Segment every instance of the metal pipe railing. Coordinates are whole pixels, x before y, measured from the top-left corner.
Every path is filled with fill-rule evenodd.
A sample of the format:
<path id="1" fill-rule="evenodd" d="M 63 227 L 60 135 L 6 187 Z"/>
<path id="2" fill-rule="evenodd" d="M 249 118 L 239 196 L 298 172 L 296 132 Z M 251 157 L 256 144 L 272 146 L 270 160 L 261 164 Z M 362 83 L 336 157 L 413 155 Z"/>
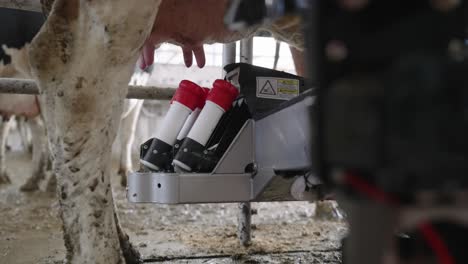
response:
<path id="1" fill-rule="evenodd" d="M 231 42 L 233 43 L 228 43 L 223 45 L 223 64 L 222 62 L 223 67 L 229 64 L 231 64 L 236 62 L 236 51 L 237 43 L 235 42 Z"/>
<path id="2" fill-rule="evenodd" d="M 175 90 L 174 88 L 163 88 L 151 86 L 134 86 L 130 85 L 128 91 L 127 98 L 138 99 L 166 100 L 171 100 Z M 21 94 L 39 95 L 39 90 L 34 80 L 17 79 L 5 78 L 0 78 L 0 93 Z"/>
<path id="3" fill-rule="evenodd" d="M 41 0 L 0 0 L 0 8 L 6 8 L 23 10 L 37 12 L 42 12 L 42 7 L 40 1 Z"/>
<path id="4" fill-rule="evenodd" d="M 245 246 L 249 246 L 251 243 L 252 234 L 251 236 L 251 219 L 252 215 L 251 210 L 251 205 L 250 201 L 245 203 L 239 203 L 238 222 L 238 234 L 240 241 L 241 245 Z M 253 62 L 253 38 L 243 39 L 240 42 L 240 62 L 252 64 Z"/>

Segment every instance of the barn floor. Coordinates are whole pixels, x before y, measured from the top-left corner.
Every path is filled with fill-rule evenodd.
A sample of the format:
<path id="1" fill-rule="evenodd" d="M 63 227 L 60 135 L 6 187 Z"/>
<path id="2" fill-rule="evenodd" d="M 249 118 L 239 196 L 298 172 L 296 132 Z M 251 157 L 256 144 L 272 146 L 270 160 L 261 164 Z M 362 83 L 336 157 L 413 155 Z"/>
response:
<path id="1" fill-rule="evenodd" d="M 237 204 L 183 205 L 176 206 L 158 205 L 138 205 L 126 203 L 124 189 L 117 185 L 118 179 L 116 174 L 114 188 L 122 224 L 146 260 L 150 263 L 323 263 L 340 263 L 339 241 L 346 231 L 346 226 L 344 222 L 322 221 L 314 219 L 314 204 L 300 202 L 288 203 L 257 203 L 253 205 L 257 212 L 253 217 L 253 244 L 248 248 L 241 247 L 236 236 L 236 226 Z M 9 153 L 7 159 L 10 173 L 13 181 L 12 185 L 0 187 L 0 263 L 32 263 L 37 264 L 60 263 L 64 256 L 60 222 L 58 215 L 58 205 L 53 195 L 42 192 L 27 194 L 18 192 L 19 187 L 25 180 L 30 171 L 27 154 Z"/>

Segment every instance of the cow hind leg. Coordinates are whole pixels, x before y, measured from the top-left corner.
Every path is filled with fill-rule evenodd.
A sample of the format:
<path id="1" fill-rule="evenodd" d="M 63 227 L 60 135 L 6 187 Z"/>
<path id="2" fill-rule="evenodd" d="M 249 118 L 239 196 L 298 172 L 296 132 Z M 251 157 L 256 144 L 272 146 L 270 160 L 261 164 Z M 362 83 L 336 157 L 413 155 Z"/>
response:
<path id="1" fill-rule="evenodd" d="M 9 130 L 11 125 L 11 120 L 13 119 L 5 118 L 4 118 L 0 116 L 0 184 L 7 184 L 11 183 L 11 180 L 7 172 L 6 167 L 6 143 Z"/>
<path id="2" fill-rule="evenodd" d="M 123 117 L 121 124 L 120 133 L 122 148 L 118 173 L 120 177 L 121 181 L 120 180 L 121 186 L 125 187 L 127 184 L 127 176 L 128 172 L 132 171 L 133 167 L 132 162 L 132 149 L 136 131 L 139 115 L 143 104 L 143 100 L 138 100 L 132 107 L 126 116 Z"/>
<path id="3" fill-rule="evenodd" d="M 125 0 L 103 1 L 56 0 L 47 21 L 31 45 L 30 56 L 33 73 L 41 91 L 41 103 L 47 125 L 47 132 L 54 162 L 53 166 L 57 176 L 57 188 L 65 242 L 67 263 L 137 263 L 138 256 L 129 243 L 128 238 L 120 228 L 116 217 L 110 180 L 111 166 L 111 148 L 117 131 L 128 84 L 141 48 L 149 34 L 159 6 L 160 0 L 140 0 L 137 5 L 132 1 Z"/>
<path id="4" fill-rule="evenodd" d="M 20 191 L 29 192 L 39 190 L 39 185 L 42 180 L 46 178 L 46 169 L 47 165 L 46 161 L 45 151 L 47 147 L 45 128 L 41 118 L 37 116 L 36 118 L 28 120 L 28 123 L 31 130 L 32 138 L 33 149 L 32 162 L 33 168 L 31 177 L 27 180 L 25 184 L 20 187 Z"/>
<path id="5" fill-rule="evenodd" d="M 55 193 L 57 190 L 57 177 L 55 173 L 55 170 L 53 169 L 52 162 L 50 155 L 50 154 L 47 150 L 46 154 L 47 160 L 47 168 L 46 170 L 51 172 L 50 175 L 48 182 L 47 180 L 46 188 L 46 192 L 50 193 L 51 194 Z M 48 148 L 45 149 L 48 150 Z"/>
<path id="6" fill-rule="evenodd" d="M 33 150 L 32 138 L 32 134 L 30 137 L 29 125 L 29 121 L 30 122 L 26 117 L 22 116 L 19 116 L 17 120 L 17 124 L 18 130 L 21 140 L 21 144 L 24 150 L 32 154 Z"/>

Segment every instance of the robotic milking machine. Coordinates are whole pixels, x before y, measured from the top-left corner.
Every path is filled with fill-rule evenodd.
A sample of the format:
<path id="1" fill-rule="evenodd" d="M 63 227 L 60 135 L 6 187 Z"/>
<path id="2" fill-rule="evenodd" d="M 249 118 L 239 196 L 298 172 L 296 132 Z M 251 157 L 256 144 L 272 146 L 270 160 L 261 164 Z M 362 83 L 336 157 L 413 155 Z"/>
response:
<path id="1" fill-rule="evenodd" d="M 308 73 L 308 79 L 246 64 L 233 64 L 226 66 L 226 79 L 215 81 L 213 89 L 208 91 L 190 82 L 183 82 L 175 95 L 163 126 L 167 129 L 141 146 L 142 170 L 129 176 L 128 197 L 131 202 L 166 203 L 193 203 L 310 200 L 322 199 L 332 191 L 347 215 L 351 230 L 343 242 L 343 264 L 403 263 L 466 263 L 468 259 L 468 191 L 468 1 L 432 1 L 428 0 L 358 1 L 364 3 L 358 8 L 343 8 L 343 0 L 233 0 L 225 18 L 227 26 L 237 29 L 270 22 L 287 15 L 302 15 Z M 443 9 L 443 2 L 451 7 Z"/>

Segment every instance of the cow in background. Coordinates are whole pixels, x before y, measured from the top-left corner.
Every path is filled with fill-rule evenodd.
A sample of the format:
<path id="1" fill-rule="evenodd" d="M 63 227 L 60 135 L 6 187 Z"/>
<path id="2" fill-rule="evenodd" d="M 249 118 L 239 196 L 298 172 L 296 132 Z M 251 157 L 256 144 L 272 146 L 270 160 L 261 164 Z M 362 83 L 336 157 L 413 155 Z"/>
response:
<path id="1" fill-rule="evenodd" d="M 48 157 L 45 129 L 40 113 L 40 108 L 36 96 L 29 95 L 7 94 L 0 94 L 0 184 L 10 183 L 10 177 L 7 173 L 5 156 L 6 140 L 12 123 L 11 120 L 14 116 L 27 118 L 27 124 L 32 132 L 33 154 L 32 162 L 33 166 L 32 175 L 20 189 L 24 191 L 30 191 L 38 189 L 38 182 L 45 178 L 45 174 Z M 29 67 L 29 59 L 27 55 L 27 43 L 30 42 L 39 30 L 44 21 L 43 15 L 31 12 L 6 9 L 0 9 L 0 77 L 11 78 L 26 78 L 30 76 Z M 54 189 L 54 181 L 50 181 L 49 188 Z"/>

